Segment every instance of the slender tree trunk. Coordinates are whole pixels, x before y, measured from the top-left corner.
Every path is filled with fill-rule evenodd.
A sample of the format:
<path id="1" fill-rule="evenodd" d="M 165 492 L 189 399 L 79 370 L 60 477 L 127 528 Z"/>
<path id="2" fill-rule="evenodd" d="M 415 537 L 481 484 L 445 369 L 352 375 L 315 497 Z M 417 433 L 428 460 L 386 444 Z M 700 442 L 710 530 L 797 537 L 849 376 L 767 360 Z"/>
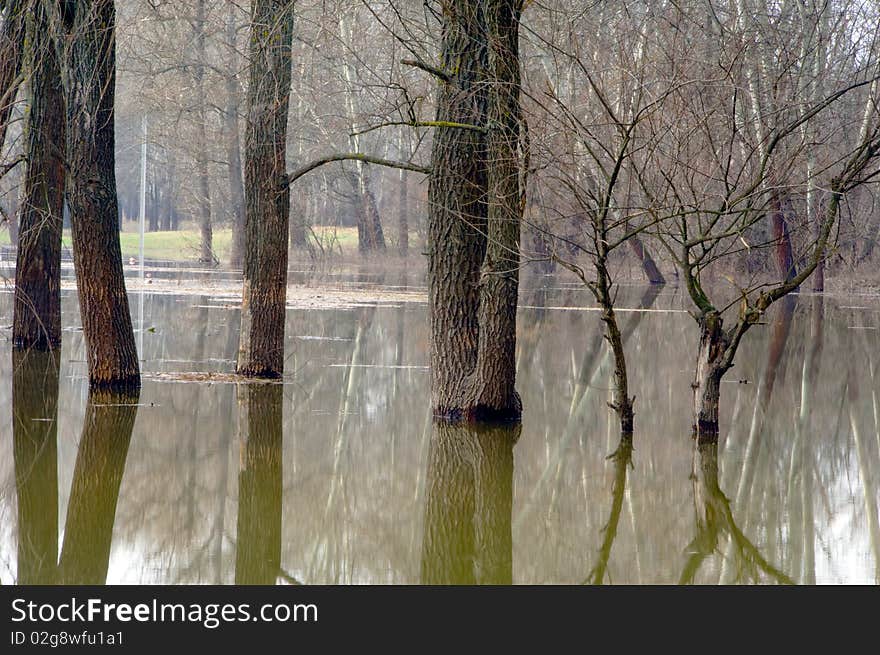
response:
<path id="1" fill-rule="evenodd" d="M 401 257 L 407 257 L 409 252 L 409 227 L 408 214 L 409 210 L 408 187 L 408 178 L 406 170 L 399 170 L 399 192 L 398 225 L 398 252 Z"/>
<path id="2" fill-rule="evenodd" d="M 479 131 L 442 127 L 435 130 L 432 148 L 432 172 L 429 177 L 428 258 L 429 312 L 431 324 L 432 407 L 435 416 L 453 420 L 462 418 L 462 411 L 467 405 L 464 394 L 466 380 L 477 362 L 478 316 L 480 269 L 486 250 L 486 156 L 484 135 Z M 437 120 L 478 125 L 485 124 L 487 98 L 485 82 L 487 59 L 482 4 L 463 0 L 451 0 L 446 6 L 440 61 L 452 66 L 449 82 L 439 85 Z"/>
<path id="3" fill-rule="evenodd" d="M 167 188 L 164 206 L 163 229 L 169 231 L 176 229 L 175 212 L 176 214 L 175 201 L 176 167 L 176 157 L 172 148 L 168 151 Z"/>
<path id="4" fill-rule="evenodd" d="M 632 434 L 622 434 L 619 444 L 615 452 L 609 457 L 614 463 L 614 478 L 612 486 L 612 504 L 609 518 L 603 529 L 603 540 L 596 563 L 585 583 L 600 585 L 604 582 L 607 572 L 611 552 L 616 536 L 627 483 L 627 473 L 632 461 L 632 453 L 633 449 Z"/>
<path id="5" fill-rule="evenodd" d="M 18 514 L 18 540 L 16 585 L 53 584 L 57 583 L 58 526 L 57 417 L 58 386 L 60 358 L 59 352 L 13 351 L 12 409 L 13 415 L 13 453 Z"/>
<path id="6" fill-rule="evenodd" d="M 133 428 L 137 413 L 138 396 L 93 391 L 89 396 L 82 435 L 76 460 L 65 522 L 64 540 L 59 563 L 61 584 L 103 585 L 106 581 L 117 502 Z"/>
<path id="7" fill-rule="evenodd" d="M 20 209 L 13 325 L 13 348 L 51 350 L 61 345 L 60 270 L 63 201 L 64 197 L 64 99 L 57 58 L 50 34 L 49 18 L 43 3 L 37 3 L 29 13 L 28 66 L 30 73 L 29 95 L 30 105 L 26 127 L 27 167 Z"/>
<path id="8" fill-rule="evenodd" d="M 93 0 L 75 4 L 64 16 L 67 35 L 59 38 L 63 51 L 61 58 L 66 110 L 67 193 L 72 229 L 74 259 L 84 335 L 86 341 L 90 384 L 94 387 L 131 389 L 140 387 L 139 365 L 124 279 L 120 246 L 114 147 L 115 54 L 115 11 L 113 0 Z"/>
<path id="9" fill-rule="evenodd" d="M 291 58 L 294 6 L 293 0 L 255 0 L 252 4 L 245 174 L 246 192 L 244 281 L 240 341 L 237 369 L 243 375 L 259 377 L 281 377 L 284 366 L 284 331 L 288 253 L 287 243 L 290 197 L 285 167 L 287 120 L 291 82 Z"/>
<path id="10" fill-rule="evenodd" d="M 236 75 L 239 63 L 237 48 L 235 17 L 234 11 L 230 10 L 227 16 L 226 29 L 227 46 L 229 51 L 229 60 L 227 64 L 232 70 L 226 77 L 227 104 L 224 114 L 224 124 L 227 141 L 227 159 L 229 171 L 229 187 L 230 209 L 232 216 L 232 241 L 230 259 L 230 267 L 241 268 L 243 257 L 244 227 L 245 222 L 244 191 L 242 175 L 239 121 L 240 89 Z"/>
<path id="11" fill-rule="evenodd" d="M 239 499 L 237 525 L 235 584 L 274 584 L 281 569 L 282 477 L 282 422 L 283 388 L 282 384 L 239 384 L 239 415 L 240 445 L 242 454 L 239 475 Z"/>
<path id="12" fill-rule="evenodd" d="M 23 54 L 26 28 L 25 23 L 27 0 L 7 0 L 3 14 L 3 23 L 0 32 L 0 152 L 2 152 L 10 114 L 14 103 L 21 80 L 20 76 Z"/>
<path id="13" fill-rule="evenodd" d="M 204 263 L 213 263 L 215 259 L 213 248 L 213 235 L 208 164 L 207 123 L 207 101 L 205 89 L 205 62 L 207 57 L 205 41 L 206 17 L 206 0 L 198 0 L 196 9 L 195 32 L 197 59 L 194 76 L 197 95 L 197 117 L 196 134 L 198 190 L 201 242 L 200 261 Z"/>

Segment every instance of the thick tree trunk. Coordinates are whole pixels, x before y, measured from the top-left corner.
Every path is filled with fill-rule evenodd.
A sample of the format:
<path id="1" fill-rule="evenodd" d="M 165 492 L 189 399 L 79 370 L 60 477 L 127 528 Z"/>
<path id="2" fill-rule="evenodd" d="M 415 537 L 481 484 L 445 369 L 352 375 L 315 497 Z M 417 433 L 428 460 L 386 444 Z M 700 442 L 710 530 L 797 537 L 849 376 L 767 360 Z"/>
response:
<path id="1" fill-rule="evenodd" d="M 235 584 L 274 584 L 281 568 L 282 478 L 282 425 L 283 385 L 252 383 L 239 386 L 239 434 L 242 457 L 239 475 L 239 498 L 237 526 Z"/>
<path id="2" fill-rule="evenodd" d="M 44 4 L 38 2 L 29 14 L 28 62 L 30 107 L 26 127 L 26 142 L 27 166 L 20 209 L 13 325 L 13 348 L 48 350 L 58 348 L 61 343 L 60 270 L 62 223 L 64 195 L 64 98 L 56 53 L 50 36 L 49 19 Z"/>
<path id="3" fill-rule="evenodd" d="M 120 247 L 114 145 L 115 53 L 115 11 L 113 0 L 95 0 L 76 3 L 65 16 L 65 25 L 68 35 L 62 39 L 62 76 L 64 81 L 66 110 L 67 196 L 71 219 L 74 259 L 84 335 L 86 341 L 90 384 L 94 387 L 131 389 L 140 387 L 139 366 L 123 272 Z"/>
<path id="4" fill-rule="evenodd" d="M 257 377 L 281 377 L 284 366 L 284 332 L 288 251 L 287 245 L 290 193 L 285 171 L 287 123 L 291 77 L 291 56 L 294 4 L 293 0 L 256 0 L 252 3 L 248 103 L 248 121 L 245 149 L 246 211 L 244 277 L 240 340 L 237 369 L 240 374 Z"/>
<path id="5" fill-rule="evenodd" d="M 244 227 L 245 221 L 244 192 L 241 163 L 240 133 L 239 128 L 240 89 L 236 75 L 231 73 L 226 76 L 227 105 L 224 114 L 224 123 L 227 141 L 227 159 L 229 171 L 229 192 L 230 210 L 232 214 L 232 241 L 230 259 L 230 266 L 234 268 L 241 267 L 243 259 Z M 231 10 L 227 17 L 226 30 L 227 45 L 229 50 L 229 60 L 227 64 L 234 72 L 238 66 L 236 29 L 234 14 Z"/>
<path id="6" fill-rule="evenodd" d="M 76 460 L 65 522 L 64 540 L 59 563 L 61 584 L 79 584 L 102 585 L 106 580 L 117 502 L 133 428 L 137 413 L 138 396 L 98 392 L 92 392 L 89 396 L 82 435 Z"/>
<path id="7" fill-rule="evenodd" d="M 58 528 L 57 416 L 58 385 L 60 358 L 59 352 L 13 351 L 12 409 L 13 413 L 13 453 L 18 514 L 17 585 L 55 584 L 57 580 Z"/>
<path id="8" fill-rule="evenodd" d="M 520 398 L 515 389 L 516 318 L 518 297 L 520 230 L 523 204 L 520 155 L 520 135 L 522 115 L 520 103 L 519 37 L 519 8 L 521 3 L 517 0 L 494 0 L 488 2 L 486 19 L 489 43 L 488 61 L 490 95 L 487 145 L 488 193 L 487 248 L 480 275 L 478 349 L 476 366 L 470 381 L 472 397 L 468 399 L 468 412 L 477 420 L 519 420 L 522 409 Z"/>
<path id="9" fill-rule="evenodd" d="M 429 179 L 428 257 L 429 314 L 431 322 L 432 405 L 435 416 L 447 419 L 460 419 L 468 404 L 465 396 L 467 378 L 475 367 L 477 356 L 480 267 L 486 251 L 486 155 L 484 134 L 474 130 L 442 127 L 435 130 L 432 149 L 432 172 Z M 485 124 L 487 105 L 485 74 L 488 56 L 485 39 L 482 4 L 463 0 L 454 0 L 446 3 L 440 62 L 450 67 L 450 80 L 440 85 L 437 112 L 437 120 L 478 125 Z"/>
<path id="10" fill-rule="evenodd" d="M 2 153 L 9 118 L 21 80 L 21 71 L 26 29 L 25 24 L 27 0 L 7 0 L 3 14 L 3 23 L 0 32 L 0 153 Z"/>
<path id="11" fill-rule="evenodd" d="M 428 459 L 425 518 L 420 580 L 422 584 L 512 584 L 512 537 L 513 447 L 519 436 L 520 426 L 473 427 L 458 425 L 434 424 Z"/>
<path id="12" fill-rule="evenodd" d="M 723 329 L 723 321 L 718 312 L 712 311 L 702 317 L 699 322 L 701 335 L 693 386 L 693 414 L 694 418 L 693 433 L 699 443 L 714 443 L 718 440 L 719 426 L 720 382 L 726 370 L 723 363 L 729 341 Z"/>

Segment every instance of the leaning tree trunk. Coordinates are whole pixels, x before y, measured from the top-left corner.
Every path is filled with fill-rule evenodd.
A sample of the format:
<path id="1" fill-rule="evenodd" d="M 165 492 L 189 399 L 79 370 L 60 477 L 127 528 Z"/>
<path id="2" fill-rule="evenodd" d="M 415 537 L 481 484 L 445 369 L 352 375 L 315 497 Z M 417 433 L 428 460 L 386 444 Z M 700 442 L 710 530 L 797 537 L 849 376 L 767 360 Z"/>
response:
<path id="1" fill-rule="evenodd" d="M 488 193 L 487 248 L 479 280 L 478 343 L 476 367 L 469 382 L 472 395 L 468 400 L 467 412 L 476 420 L 519 420 L 522 408 L 515 386 L 516 319 L 518 298 L 520 229 L 523 207 L 520 154 L 520 134 L 522 115 L 520 101 L 519 28 L 520 0 L 493 0 L 487 3 L 486 19 L 489 43 L 488 62 L 490 95 L 487 145 Z"/>
<path id="2" fill-rule="evenodd" d="M 428 258 L 429 311 L 431 326 L 432 409 L 437 418 L 460 419 L 467 404 L 465 396 L 467 378 L 476 365 L 477 353 L 480 267 L 486 251 L 486 202 L 485 137 L 481 131 L 442 126 L 435 131 L 432 149 L 432 171 L 429 177 Z M 487 59 L 482 4 L 463 0 L 450 1 L 445 17 L 440 61 L 455 67 L 448 71 L 449 78 L 438 90 L 437 120 L 480 126 L 485 123 L 487 95 L 484 82 Z"/>
<path id="3" fill-rule="evenodd" d="M 288 254 L 287 243 L 290 197 L 285 167 L 287 120 L 291 79 L 291 58 L 294 1 L 290 0 L 256 0 L 252 3 L 248 105 L 248 122 L 245 147 L 245 170 L 246 192 L 244 279 L 240 341 L 237 369 L 240 374 L 256 377 L 279 377 L 283 374 L 284 332 Z"/>
<path id="4" fill-rule="evenodd" d="M 26 126 L 26 152 L 28 161 L 20 207 L 13 326 L 13 348 L 48 350 L 58 348 L 61 343 L 60 272 L 64 176 L 63 161 L 64 135 L 64 101 L 57 56 L 50 38 L 49 19 L 43 3 L 38 3 L 29 14 L 27 67 L 30 72 L 30 104 Z"/>
<path id="5" fill-rule="evenodd" d="M 639 261 L 647 278 L 649 283 L 653 285 L 662 285 L 666 284 L 666 280 L 646 246 L 638 235 L 634 235 L 626 240 L 631 250 Z"/>
<path id="6" fill-rule="evenodd" d="M 93 0 L 74 4 L 63 16 L 66 35 L 59 39 L 66 108 L 67 196 L 71 219 L 74 261 L 91 386 L 120 389 L 140 388 L 140 377 L 138 359 L 125 285 L 119 239 L 119 221 L 115 169 L 114 131 L 115 69 L 115 10 L 113 0 Z"/>
<path id="7" fill-rule="evenodd" d="M 89 396 L 71 487 L 67 510 L 63 542 L 59 564 L 60 583 L 65 584 L 105 584 L 108 568 L 117 503 L 138 405 L 138 394 L 123 395 L 93 391 Z"/>
<path id="8" fill-rule="evenodd" d="M 9 116 L 12 109 L 21 79 L 20 75 L 25 39 L 25 10 L 26 0 L 8 0 L 5 4 L 2 29 L 0 29 L 0 152 L 2 150 L 8 125 Z"/>

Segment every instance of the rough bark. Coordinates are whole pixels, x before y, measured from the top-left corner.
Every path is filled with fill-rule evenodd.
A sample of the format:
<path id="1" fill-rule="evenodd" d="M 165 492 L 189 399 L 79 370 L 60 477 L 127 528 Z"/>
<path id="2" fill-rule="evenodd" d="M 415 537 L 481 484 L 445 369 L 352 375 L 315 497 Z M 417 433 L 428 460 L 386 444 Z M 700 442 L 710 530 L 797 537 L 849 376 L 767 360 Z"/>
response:
<path id="1" fill-rule="evenodd" d="M 728 344 L 728 338 L 723 329 L 723 321 L 718 312 L 713 311 L 700 318 L 700 340 L 693 389 L 694 435 L 699 443 L 717 443 L 719 428 L 720 382 L 726 370 L 724 363 Z"/>
<path id="2" fill-rule="evenodd" d="M 60 356 L 57 352 L 13 351 L 12 407 L 13 415 L 13 453 L 18 514 L 17 585 L 54 584 L 57 580 L 58 524 L 57 419 L 57 405 Z"/>
<path id="3" fill-rule="evenodd" d="M 519 436 L 520 426 L 471 427 L 463 425 L 435 424 L 429 449 L 424 534 L 422 546 L 421 584 L 512 584 L 512 537 L 513 447 Z"/>
<path id="4" fill-rule="evenodd" d="M 237 526 L 235 584 L 274 584 L 281 568 L 282 476 L 282 422 L 283 386 L 279 384 L 252 384 L 239 385 L 239 425 L 241 457 L 241 467 L 239 473 L 239 498 Z"/>
<path id="5" fill-rule="evenodd" d="M 72 228 L 73 250 L 83 329 L 86 342 L 90 384 L 94 387 L 132 389 L 140 387 L 139 366 L 123 272 L 119 235 L 119 219 L 115 170 L 114 133 L 115 66 L 115 11 L 113 0 L 93 0 L 68 5 L 63 17 L 66 34 L 59 40 L 66 109 L 66 148 L 68 163 L 66 186 Z"/>
<path id="6" fill-rule="evenodd" d="M 138 395 L 121 395 L 99 391 L 90 393 L 72 481 L 65 524 L 64 539 L 59 565 L 61 584 L 105 584 L 106 580 L 117 502 L 138 405 Z"/>
<path id="7" fill-rule="evenodd" d="M 246 197 L 244 278 L 240 341 L 237 370 L 244 375 L 256 377 L 279 377 L 283 374 L 284 352 L 284 330 L 288 252 L 287 243 L 290 195 L 285 168 L 287 121 L 291 80 L 291 56 L 294 4 L 292 0 L 257 0 L 252 3 L 248 100 L 248 122 L 245 146 L 245 167 Z"/>
<path id="8" fill-rule="evenodd" d="M 431 323 L 432 408 L 436 418 L 459 419 L 466 404 L 464 394 L 466 379 L 476 364 L 478 335 L 478 316 L 480 268 L 486 251 L 485 235 L 487 212 L 486 199 L 485 138 L 482 132 L 441 126 L 435 130 L 432 148 L 432 170 L 429 176 L 428 259 L 429 311 Z M 485 76 L 488 55 L 483 30 L 484 22 L 482 4 L 463 0 L 450 0 L 444 3 L 444 18 L 441 48 L 441 65 L 450 68 L 449 80 L 440 84 L 436 120 L 477 125 L 485 124 L 487 98 Z"/>
<path id="9" fill-rule="evenodd" d="M 244 193 L 241 162 L 241 153 L 239 124 L 240 90 L 237 78 L 233 73 L 226 76 L 226 86 L 227 102 L 224 114 L 224 127 L 226 134 L 227 160 L 229 171 L 229 199 L 232 216 L 232 240 L 229 266 L 236 268 L 241 267 L 243 258 L 244 226 L 245 222 Z M 226 36 L 230 59 L 229 64 L 235 71 L 238 64 L 236 30 L 234 14 L 231 10 L 227 16 Z"/>
<path id="10" fill-rule="evenodd" d="M 2 152 L 10 114 L 21 80 L 21 69 L 23 54 L 26 28 L 25 23 L 27 0 L 8 0 L 5 4 L 2 28 L 0 32 L 0 152 Z"/>
<path id="11" fill-rule="evenodd" d="M 64 99 L 57 57 L 50 36 L 49 18 L 44 5 L 38 2 L 29 13 L 27 67 L 30 72 L 29 97 L 29 110 L 25 129 L 27 165 L 20 205 L 13 328 L 13 348 L 48 350 L 58 348 L 61 342 L 60 271 L 63 202 L 64 196 Z"/>
<path id="12" fill-rule="evenodd" d="M 469 381 L 471 396 L 468 400 L 468 413 L 477 420 L 519 420 L 522 409 L 520 397 L 515 389 L 516 318 L 518 297 L 520 230 L 523 207 L 520 153 L 520 137 L 522 114 L 520 103 L 519 32 L 520 0 L 493 0 L 486 3 L 486 20 L 489 45 L 488 53 L 489 89 L 488 133 L 486 146 L 488 206 L 487 223 L 487 246 L 479 280 L 478 343 L 476 367 Z"/>

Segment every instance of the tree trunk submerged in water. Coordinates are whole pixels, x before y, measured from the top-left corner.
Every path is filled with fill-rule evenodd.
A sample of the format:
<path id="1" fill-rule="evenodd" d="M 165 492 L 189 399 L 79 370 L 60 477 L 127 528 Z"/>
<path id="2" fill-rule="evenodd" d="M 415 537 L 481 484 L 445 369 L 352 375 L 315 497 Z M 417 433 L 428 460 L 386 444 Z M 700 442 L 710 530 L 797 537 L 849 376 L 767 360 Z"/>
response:
<path id="1" fill-rule="evenodd" d="M 480 275 L 478 322 L 478 348 L 476 366 L 469 382 L 473 396 L 468 399 L 469 410 L 476 420 L 519 420 L 522 411 L 521 400 L 515 389 L 516 314 L 518 301 L 520 229 L 523 207 L 520 153 L 522 113 L 520 103 L 519 32 L 520 1 L 516 0 L 494 0 L 486 3 L 486 20 L 489 44 L 488 61 L 490 95 L 488 117 L 489 128 L 486 145 L 488 206 L 487 225 L 487 248 Z"/>
<path id="2" fill-rule="evenodd" d="M 445 5 L 441 61 L 456 67 L 446 74 L 440 89 L 437 114 L 438 121 L 472 125 L 475 129 L 441 127 L 435 133 L 429 182 L 429 298 L 432 344 L 432 403 L 435 416 L 440 420 L 473 422 L 521 420 L 521 401 L 514 387 L 520 224 L 522 214 L 521 118 L 518 48 L 519 2 L 508 0 L 486 3 L 457 1 Z"/>
<path id="3" fill-rule="evenodd" d="M 60 272 L 63 202 L 64 196 L 64 99 L 56 51 L 52 42 L 48 15 L 44 4 L 38 3 L 28 15 L 27 68 L 30 72 L 29 96 L 30 104 L 25 131 L 27 162 L 19 219 L 13 330 L 13 348 L 47 350 L 58 348 L 61 343 Z"/>
<path id="4" fill-rule="evenodd" d="M 478 316 L 480 267 L 486 251 L 486 202 L 485 137 L 480 131 L 441 127 L 435 130 L 432 149 L 432 172 L 429 179 L 428 258 L 429 313 L 431 324 L 431 346 L 432 406 L 436 417 L 461 420 L 466 404 L 464 394 L 466 379 L 476 364 L 478 337 Z M 437 120 L 476 125 L 485 124 L 487 97 L 485 79 L 487 52 L 483 30 L 482 4 L 463 0 L 454 0 L 446 4 L 440 62 L 456 64 L 448 82 L 440 84 L 437 111 Z"/>
<path id="5" fill-rule="evenodd" d="M 65 35 L 58 34 L 66 108 L 67 196 L 71 219 L 74 261 L 91 386 L 119 390 L 132 390 L 140 387 L 140 372 L 124 278 L 120 245 L 114 147 L 115 55 L 115 8 L 112 0 L 94 0 L 70 5 L 62 18 Z"/>
<path id="6" fill-rule="evenodd" d="M 714 311 L 701 317 L 699 322 L 701 335 L 693 386 L 693 414 L 694 418 L 693 433 L 699 443 L 717 443 L 719 432 L 720 381 L 727 369 L 724 364 L 728 345 L 728 338 L 723 329 L 723 320 L 718 312 Z"/>
<path id="7" fill-rule="evenodd" d="M 256 0 L 251 6 L 250 69 L 248 93 L 248 120 L 245 148 L 245 171 L 246 193 L 244 272 L 240 341 L 236 372 L 251 377 L 281 377 L 284 366 L 284 333 L 288 253 L 287 246 L 290 194 L 285 168 L 288 105 L 291 85 L 291 56 L 294 4 L 292 0 Z"/>

